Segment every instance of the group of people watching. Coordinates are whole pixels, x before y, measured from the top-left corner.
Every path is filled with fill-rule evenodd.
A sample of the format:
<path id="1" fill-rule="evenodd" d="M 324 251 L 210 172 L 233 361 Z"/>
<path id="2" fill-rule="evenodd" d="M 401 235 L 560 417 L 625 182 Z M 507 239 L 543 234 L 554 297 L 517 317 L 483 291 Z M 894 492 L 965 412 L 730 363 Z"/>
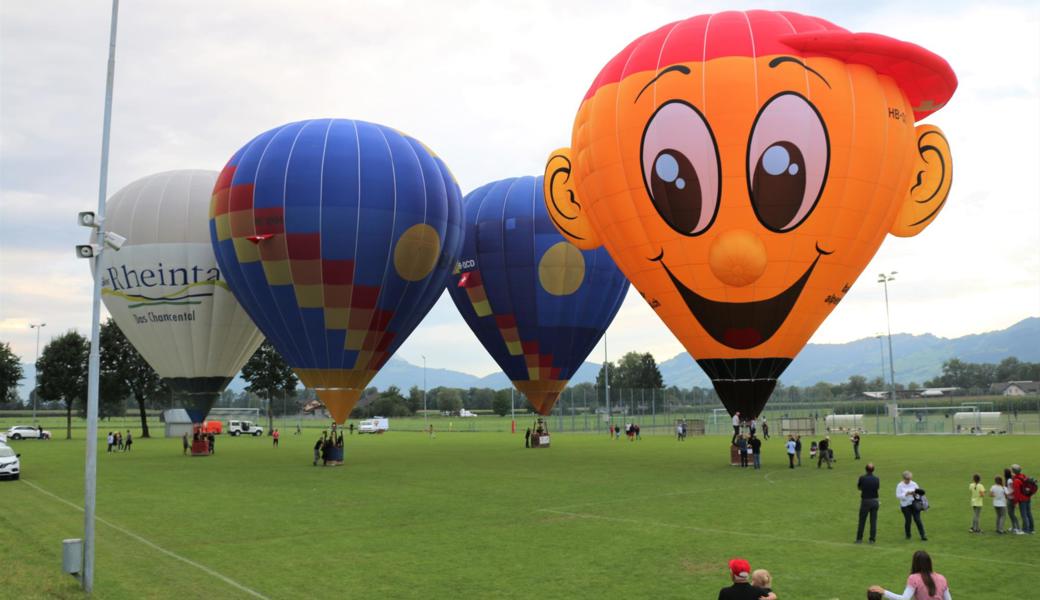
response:
<path id="1" fill-rule="evenodd" d="M 879 585 L 873 585 L 868 588 L 866 594 L 867 600 L 896 600 L 933 599 L 952 600 L 946 578 L 941 574 L 934 572 L 930 555 L 924 551 L 918 551 L 913 554 L 910 572 L 906 582 L 905 588 L 901 594 L 890 591 Z M 764 569 L 752 570 L 748 561 L 742 558 L 734 558 L 728 563 L 732 585 L 723 588 L 719 591 L 718 600 L 777 600 L 778 596 L 772 589 L 772 578 L 770 573 Z"/>
<path id="2" fill-rule="evenodd" d="M 732 445 L 736 445 L 741 434 L 741 428 L 748 428 L 750 436 L 757 434 L 758 422 L 756 418 L 744 419 L 739 411 L 736 411 L 732 417 L 733 435 L 731 442 Z M 762 431 L 764 439 L 769 439 L 769 429 L 767 420 L 764 416 L 762 419 Z"/>
<path id="3" fill-rule="evenodd" d="M 984 500 L 987 496 L 991 498 L 996 517 L 995 530 L 997 534 L 1034 534 L 1034 522 L 1031 510 L 1031 498 L 1037 491 L 1037 482 L 1023 473 L 1020 465 L 1014 464 L 1004 470 L 1003 476 L 997 474 L 988 490 L 981 482 L 981 476 L 975 473 L 969 487 L 969 491 L 973 513 L 972 524 L 969 531 L 973 533 L 982 533 L 980 521 Z M 1011 528 L 1006 528 L 1007 516 L 1010 516 Z M 1016 507 L 1019 514 L 1016 518 Z"/>
<path id="4" fill-rule="evenodd" d="M 737 436 L 735 443 L 738 451 L 741 469 L 749 466 L 749 462 L 754 469 L 761 469 L 761 450 L 762 442 L 753 432 L 749 434 L 741 434 Z"/>
<path id="5" fill-rule="evenodd" d="M 337 430 L 337 426 L 334 422 L 329 430 L 323 430 L 320 438 L 316 441 L 314 446 L 313 465 L 317 466 L 319 460 L 322 461 L 323 466 L 327 466 L 331 463 L 336 464 L 342 464 L 344 441 L 342 430 Z"/>
<path id="6" fill-rule="evenodd" d="M 611 424 L 608 429 L 608 433 L 611 439 L 619 439 L 623 430 L 629 441 L 641 440 L 640 429 L 639 425 L 634 423 L 628 423 L 624 426 Z"/>
<path id="7" fill-rule="evenodd" d="M 133 442 L 131 431 L 127 430 L 125 439 L 119 431 L 107 433 L 107 451 L 112 453 L 114 449 L 117 451 L 123 451 L 130 452 Z"/>

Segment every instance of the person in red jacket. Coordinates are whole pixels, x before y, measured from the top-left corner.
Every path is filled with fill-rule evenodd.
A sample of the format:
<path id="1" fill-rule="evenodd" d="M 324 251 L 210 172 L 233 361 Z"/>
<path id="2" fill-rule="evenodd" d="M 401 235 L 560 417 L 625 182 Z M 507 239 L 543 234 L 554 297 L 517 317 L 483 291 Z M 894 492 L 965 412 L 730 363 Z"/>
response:
<path id="1" fill-rule="evenodd" d="M 1012 483 L 1013 499 L 1018 506 L 1022 524 L 1021 534 L 1034 534 L 1034 524 L 1033 517 L 1031 513 L 1031 494 L 1026 494 L 1024 488 L 1028 478 L 1024 474 L 1020 465 L 1016 464 L 1010 466 L 1013 474 Z"/>

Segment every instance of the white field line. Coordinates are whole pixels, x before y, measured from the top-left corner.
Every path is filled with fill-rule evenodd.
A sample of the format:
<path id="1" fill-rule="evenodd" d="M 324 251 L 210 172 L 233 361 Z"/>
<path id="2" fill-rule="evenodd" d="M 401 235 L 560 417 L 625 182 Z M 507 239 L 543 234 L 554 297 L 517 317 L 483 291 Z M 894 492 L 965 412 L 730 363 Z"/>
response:
<path id="1" fill-rule="evenodd" d="M 586 513 L 577 513 L 552 509 L 539 509 L 535 512 L 543 512 L 578 518 L 636 525 L 658 527 L 732 536 L 744 536 L 759 539 L 774 539 L 779 541 L 812 544 L 817 544 L 840 547 L 852 547 L 857 545 L 852 543 L 825 540 L 793 538 L 789 536 L 772 535 L 753 532 L 672 524 L 663 522 L 605 516 Z M 940 556 L 970 561 L 976 561 L 1025 566 L 1025 567 L 1040 568 L 1040 564 L 1003 559 L 991 559 L 957 555 L 944 552 Z M 874 546 L 873 550 L 906 553 L 906 548 L 891 548 Z"/>
<path id="2" fill-rule="evenodd" d="M 237 589 L 254 597 L 269 600 L 266 596 L 227 577 L 210 568 L 163 548 L 139 535 L 102 518 L 95 516 L 96 521 L 100 522 L 141 543 L 153 549 L 174 559 L 196 568 L 211 576 L 216 578 Z M 84 508 L 54 494 L 22 478 L 22 482 L 41 493 L 77 510 L 83 512 Z"/>

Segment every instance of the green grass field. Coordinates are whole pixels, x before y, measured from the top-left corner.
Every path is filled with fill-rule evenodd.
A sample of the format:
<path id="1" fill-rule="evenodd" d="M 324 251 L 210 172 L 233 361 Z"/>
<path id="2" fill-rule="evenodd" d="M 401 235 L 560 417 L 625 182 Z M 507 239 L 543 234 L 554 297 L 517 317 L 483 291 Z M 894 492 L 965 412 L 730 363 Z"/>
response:
<path id="1" fill-rule="evenodd" d="M 869 583 L 902 590 L 914 549 L 926 548 L 950 582 L 954 598 L 1022 598 L 1023 582 L 1040 568 L 1040 538 L 993 535 L 993 511 L 987 501 L 982 535 L 971 535 L 967 485 L 976 470 L 988 482 L 1007 464 L 1018 461 L 1031 473 L 1040 472 L 1040 441 L 1035 437 L 866 437 L 863 456 L 877 463 L 883 494 L 877 545 L 853 545 L 858 496 L 854 485 L 863 465 L 852 460 L 849 442 L 837 438 L 835 469 L 788 469 L 779 438 L 766 442 L 762 471 L 728 467 L 725 438 L 710 435 L 680 443 L 667 436 L 646 436 L 641 442 L 609 441 L 605 435 L 555 434 L 551 450 L 523 450 L 522 435 L 438 432 L 436 439 L 414 432 L 347 437 L 347 465 L 337 468 L 311 467 L 312 429 L 297 437 L 286 427 L 279 449 L 267 438 L 220 438 L 213 457 L 182 457 L 179 439 L 137 440 L 131 454 L 100 454 L 98 472 L 96 598 L 232 598 L 253 596 L 242 587 L 268 598 L 522 598 L 713 598 L 728 579 L 726 561 L 737 554 L 772 572 L 780 599 L 862 599 Z M 60 572 L 62 538 L 82 536 L 83 484 L 83 429 L 69 442 L 56 422 L 47 422 L 59 440 L 11 443 L 22 455 L 23 480 L 0 483 L 0 578 L 4 598 L 79 598 L 78 582 Z M 930 541 L 905 541 L 893 488 L 905 467 L 928 492 L 933 507 L 924 517 Z"/>

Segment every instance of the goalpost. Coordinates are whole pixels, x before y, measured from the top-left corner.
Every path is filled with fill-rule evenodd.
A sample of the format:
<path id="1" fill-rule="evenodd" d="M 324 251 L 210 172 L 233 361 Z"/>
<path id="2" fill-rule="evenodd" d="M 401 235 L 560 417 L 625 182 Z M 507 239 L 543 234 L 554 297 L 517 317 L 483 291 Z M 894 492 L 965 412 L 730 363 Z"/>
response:
<path id="1" fill-rule="evenodd" d="M 794 435 L 815 435 L 815 430 L 816 422 L 814 418 L 810 417 L 799 417 L 795 418 L 789 417 L 782 417 L 780 421 L 780 430 L 781 436 Z"/>
<path id="2" fill-rule="evenodd" d="M 1001 431 L 1001 413 L 994 412 L 983 413 L 976 404 L 960 404 L 955 405 L 916 407 L 900 409 L 896 406 L 891 406 L 890 415 L 893 419 L 893 430 L 897 435 L 914 434 L 943 435 L 967 433 L 972 434 L 981 434 Z"/>
<path id="3" fill-rule="evenodd" d="M 260 417 L 260 408 L 234 407 L 214 407 L 209 411 L 208 420 L 220 420 L 225 421 L 229 419 L 234 419 L 247 420 L 257 424 Z"/>

